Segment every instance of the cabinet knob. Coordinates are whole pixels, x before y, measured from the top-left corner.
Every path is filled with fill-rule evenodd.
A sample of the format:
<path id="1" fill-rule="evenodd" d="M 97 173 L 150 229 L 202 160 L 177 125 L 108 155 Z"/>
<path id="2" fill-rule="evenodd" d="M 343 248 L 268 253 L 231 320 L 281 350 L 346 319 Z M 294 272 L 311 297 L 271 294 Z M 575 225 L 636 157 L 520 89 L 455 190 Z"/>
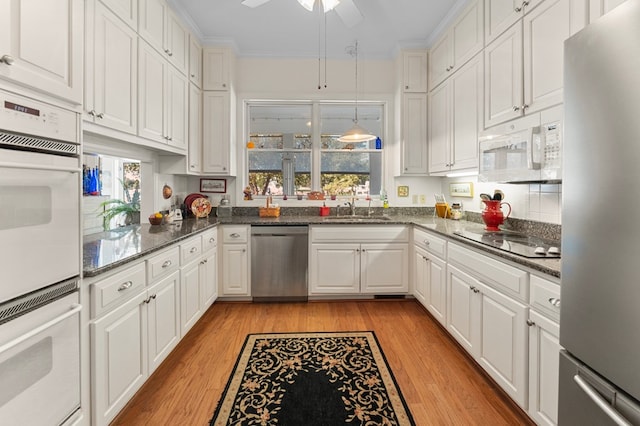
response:
<path id="1" fill-rule="evenodd" d="M 527 325 L 531 327 L 531 326 L 535 326 L 535 322 L 529 319 L 528 318 L 526 322 L 527 324 Z"/>
<path id="2" fill-rule="evenodd" d="M 190 253 L 194 253 L 198 251 L 197 247 L 193 247 L 190 249 Z"/>
<path id="3" fill-rule="evenodd" d="M 405 90 L 408 90 L 409 88 L 409 87 L 407 84 L 405 87 Z"/>
<path id="4" fill-rule="evenodd" d="M 104 118 L 104 113 L 100 113 L 96 114 L 96 117 L 100 119 Z"/>
<path id="5" fill-rule="evenodd" d="M 12 56 L 8 55 L 2 55 L 4 56 L 0 57 L 0 63 L 3 63 L 10 66 L 11 65 L 13 64 L 15 60 Z"/>
<path id="6" fill-rule="evenodd" d="M 243 249 L 242 252 L 245 253 L 246 251 L 246 249 Z"/>
<path id="7" fill-rule="evenodd" d="M 95 110 L 89 110 L 87 114 L 93 117 L 95 117 L 96 113 L 95 114 Z"/>
<path id="8" fill-rule="evenodd" d="M 431 243 L 427 240 L 424 240 L 424 244 L 427 246 L 431 245 L 429 244 Z"/>
<path id="9" fill-rule="evenodd" d="M 168 49 L 164 49 L 165 53 L 169 54 L 170 52 L 170 50 Z"/>
<path id="10" fill-rule="evenodd" d="M 478 293 L 481 291 L 479 289 L 475 288 L 473 289 L 474 293 Z"/>
<path id="11" fill-rule="evenodd" d="M 556 307 L 560 307 L 561 301 L 560 303 L 560 299 L 556 298 L 549 298 L 548 301 L 552 306 Z"/>
<path id="12" fill-rule="evenodd" d="M 239 238 L 240 236 L 240 234 L 236 233 L 231 233 L 230 236 L 232 238 Z"/>
<path id="13" fill-rule="evenodd" d="M 226 83 L 223 83 L 222 86 L 224 88 L 228 87 L 227 86 Z"/>
<path id="14" fill-rule="evenodd" d="M 209 243 L 214 243 L 215 242 L 215 238 L 211 237 L 209 241 Z"/>
<path id="15" fill-rule="evenodd" d="M 520 107 L 518 106 L 513 106 L 513 111 L 516 112 L 520 110 Z"/>
<path id="16" fill-rule="evenodd" d="M 527 109 L 528 107 L 529 109 L 529 105 L 525 104 L 523 104 L 521 108 L 522 108 L 523 111 Z"/>
<path id="17" fill-rule="evenodd" d="M 166 268 L 172 265 L 172 264 L 171 260 L 166 260 L 162 265 L 161 267 L 164 268 Z"/>
<path id="18" fill-rule="evenodd" d="M 124 291 L 132 287 L 133 284 L 132 281 L 127 281 L 120 285 L 117 291 L 119 292 Z"/>
<path id="19" fill-rule="evenodd" d="M 515 10 L 515 12 L 519 12 L 518 13 L 522 11 L 522 7 L 516 7 Z"/>
<path id="20" fill-rule="evenodd" d="M 195 74 L 191 73 L 190 75 L 193 79 L 195 76 Z"/>
<path id="21" fill-rule="evenodd" d="M 423 260 L 428 261 L 428 258 L 426 256 L 422 256 Z"/>
<path id="22" fill-rule="evenodd" d="M 476 287 L 474 286 L 470 286 L 470 290 L 473 291 L 475 291 Z"/>

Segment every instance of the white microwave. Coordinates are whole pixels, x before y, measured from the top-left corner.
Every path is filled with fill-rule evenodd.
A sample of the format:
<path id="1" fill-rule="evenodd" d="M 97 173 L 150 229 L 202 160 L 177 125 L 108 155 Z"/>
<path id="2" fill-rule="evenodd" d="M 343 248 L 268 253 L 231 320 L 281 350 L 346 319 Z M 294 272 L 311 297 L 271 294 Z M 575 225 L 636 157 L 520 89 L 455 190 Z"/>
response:
<path id="1" fill-rule="evenodd" d="M 558 183 L 562 181 L 562 122 L 561 113 L 556 109 L 515 120 L 502 126 L 497 126 L 481 133 L 479 143 L 479 181 L 484 182 L 519 183 L 533 183 L 537 182 Z"/>

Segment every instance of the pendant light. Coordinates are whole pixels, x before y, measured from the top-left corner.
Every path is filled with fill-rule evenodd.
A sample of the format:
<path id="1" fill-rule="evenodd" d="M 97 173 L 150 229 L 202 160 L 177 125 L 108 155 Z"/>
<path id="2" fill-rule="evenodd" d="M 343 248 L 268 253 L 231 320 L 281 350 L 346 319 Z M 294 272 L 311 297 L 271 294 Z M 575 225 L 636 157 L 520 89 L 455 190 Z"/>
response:
<path id="1" fill-rule="evenodd" d="M 356 88 L 355 92 L 355 117 L 354 124 L 350 129 L 337 139 L 340 142 L 351 143 L 366 142 L 374 139 L 377 137 L 371 134 L 365 129 L 358 124 L 358 42 L 356 39 L 355 46 L 348 48 L 348 53 L 355 57 L 355 84 Z"/>
<path id="2" fill-rule="evenodd" d="M 313 8 L 316 2 L 320 2 L 323 7 L 325 13 L 335 8 L 339 4 L 339 0 L 298 0 L 299 4 L 308 10 L 313 12 Z"/>

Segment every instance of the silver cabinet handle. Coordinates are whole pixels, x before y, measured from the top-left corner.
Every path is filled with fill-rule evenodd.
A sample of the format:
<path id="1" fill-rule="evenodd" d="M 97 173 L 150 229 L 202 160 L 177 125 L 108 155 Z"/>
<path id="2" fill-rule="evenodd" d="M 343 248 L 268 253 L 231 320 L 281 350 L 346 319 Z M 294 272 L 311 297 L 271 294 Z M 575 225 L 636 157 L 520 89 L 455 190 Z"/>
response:
<path id="1" fill-rule="evenodd" d="M 233 233 L 229 235 L 232 238 L 239 238 L 240 236 L 241 235 L 237 233 Z"/>
<path id="2" fill-rule="evenodd" d="M 172 265 L 172 264 L 171 260 L 166 260 L 162 265 L 161 267 L 164 268 L 166 268 Z"/>
<path id="3" fill-rule="evenodd" d="M 601 408 L 604 413 L 612 419 L 618 426 L 632 426 L 632 424 L 628 421 L 609 404 L 605 399 L 601 397 L 599 393 L 588 384 L 583 378 L 576 374 L 573 378 L 578 385 L 593 402 Z"/>
<path id="4" fill-rule="evenodd" d="M 96 113 L 95 114 L 95 110 L 89 110 L 87 114 L 93 117 L 95 117 Z"/>
<path id="5" fill-rule="evenodd" d="M 227 86 L 226 82 L 225 84 L 224 82 L 222 85 L 223 88 L 226 88 Z"/>
<path id="6" fill-rule="evenodd" d="M 12 56 L 8 55 L 2 55 L 4 56 L 0 57 L 0 63 L 3 63 L 10 66 L 11 65 L 13 64 L 15 60 Z"/>
<path id="7" fill-rule="evenodd" d="M 197 247 L 193 247 L 190 249 L 190 253 L 194 253 L 198 251 Z"/>
<path id="8" fill-rule="evenodd" d="M 96 114 L 97 118 L 101 119 L 104 118 L 104 113 L 100 113 Z"/>
<path id="9" fill-rule="evenodd" d="M 357 250 L 356 248 L 356 253 L 359 253 L 360 251 L 359 247 Z"/>
<path id="10" fill-rule="evenodd" d="M 133 285 L 132 281 L 128 281 L 120 285 L 117 291 L 119 292 L 124 291 L 132 287 Z"/>
<path id="11" fill-rule="evenodd" d="M 215 238 L 211 237 L 213 238 L 210 238 L 209 242 L 212 243 L 216 242 L 215 241 Z"/>
<path id="12" fill-rule="evenodd" d="M 195 76 L 195 74 L 191 73 L 190 75 L 193 79 Z"/>
<path id="13" fill-rule="evenodd" d="M 518 106 L 513 106 L 513 111 L 516 112 L 520 110 L 520 107 Z"/>
<path id="14" fill-rule="evenodd" d="M 246 249 L 243 249 L 242 252 L 245 253 L 246 251 Z"/>
<path id="15" fill-rule="evenodd" d="M 427 240 L 424 240 L 424 244 L 427 246 L 431 245 L 429 244 L 431 243 Z"/>
<path id="16" fill-rule="evenodd" d="M 528 107 L 529 109 L 529 105 L 527 104 L 523 104 L 521 108 L 522 108 L 523 111 L 527 109 Z"/>
<path id="17" fill-rule="evenodd" d="M 149 304 L 151 300 L 156 299 L 157 295 L 155 294 L 151 296 L 149 296 L 145 301 L 144 299 L 143 303 Z"/>
<path id="18" fill-rule="evenodd" d="M 535 325 L 535 322 L 529 319 L 528 318 L 526 322 L 529 327 L 530 325 L 530 327 Z"/>
<path id="19" fill-rule="evenodd" d="M 168 49 L 164 49 L 165 53 L 169 54 L 170 52 L 170 50 Z"/>
<path id="20" fill-rule="evenodd" d="M 408 90 L 409 88 L 409 87 L 407 84 L 405 87 L 405 90 Z"/>
<path id="21" fill-rule="evenodd" d="M 481 291 L 479 289 L 475 288 L 474 287 L 474 291 L 473 289 L 474 293 L 478 293 Z"/>
<path id="22" fill-rule="evenodd" d="M 560 307 L 561 301 L 560 303 L 560 299 L 556 298 L 549 298 L 548 301 L 552 306 L 556 307 Z"/>
<path id="23" fill-rule="evenodd" d="M 520 12 L 522 11 L 522 7 L 516 7 L 515 10 L 515 12 Z"/>
<path id="24" fill-rule="evenodd" d="M 470 286 L 470 290 L 473 291 L 475 291 L 476 287 L 474 286 Z"/>

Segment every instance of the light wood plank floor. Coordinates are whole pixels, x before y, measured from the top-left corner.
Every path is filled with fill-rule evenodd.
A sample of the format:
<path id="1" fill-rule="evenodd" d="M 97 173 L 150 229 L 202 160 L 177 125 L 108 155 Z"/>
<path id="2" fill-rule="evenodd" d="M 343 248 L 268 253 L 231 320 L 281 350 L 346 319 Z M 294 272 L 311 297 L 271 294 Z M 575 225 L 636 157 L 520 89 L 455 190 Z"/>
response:
<path id="1" fill-rule="evenodd" d="M 187 335 L 114 421 L 111 425 L 207 425 L 220 398 L 247 333 L 325 331 L 375 331 L 378 339 L 417 425 L 508 425 L 533 424 L 518 408 L 503 395 L 416 300 L 376 300 L 367 301 L 291 303 L 285 304 L 215 303 Z"/>

